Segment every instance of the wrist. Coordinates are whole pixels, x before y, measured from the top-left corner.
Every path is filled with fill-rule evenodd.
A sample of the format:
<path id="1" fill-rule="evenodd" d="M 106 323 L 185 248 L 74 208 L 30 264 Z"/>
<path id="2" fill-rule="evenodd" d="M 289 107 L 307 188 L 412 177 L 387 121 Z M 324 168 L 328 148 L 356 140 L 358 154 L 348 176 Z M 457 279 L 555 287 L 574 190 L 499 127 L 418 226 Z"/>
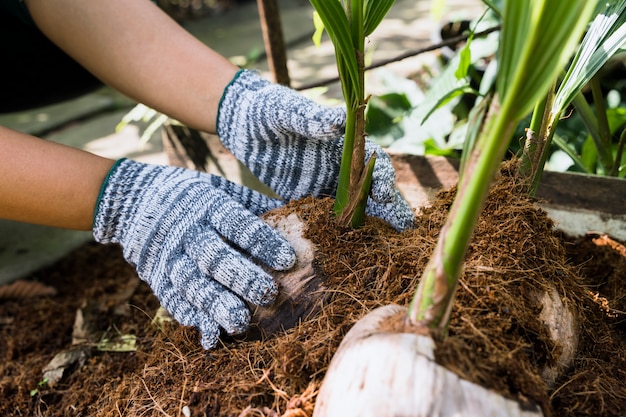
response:
<path id="1" fill-rule="evenodd" d="M 242 69 L 235 73 L 233 78 L 224 89 L 222 96 L 218 104 L 216 123 L 216 131 L 221 140 L 228 139 L 233 135 L 231 131 L 240 128 L 239 124 L 245 122 L 245 117 L 244 112 L 252 106 L 257 106 L 261 104 L 257 102 L 260 98 L 254 94 L 271 83 L 260 76 L 257 71 Z"/>
<path id="2" fill-rule="evenodd" d="M 103 181 L 99 191 L 98 197 L 97 197 L 92 218 L 93 222 L 94 224 L 98 213 L 98 209 L 99 207 L 106 187 L 112 174 L 116 170 L 120 163 L 124 161 L 127 158 L 122 158 L 115 161 L 107 173 Z"/>
<path id="3" fill-rule="evenodd" d="M 219 121 L 220 108 L 221 108 L 230 87 L 238 81 L 239 77 L 249 70 L 241 69 L 239 69 L 235 74 L 233 78 L 227 84 L 224 89 L 221 97 L 218 104 L 218 119 Z"/>
<path id="4" fill-rule="evenodd" d="M 148 165 L 124 158 L 114 162 L 107 174 L 101 186 L 94 212 L 92 230 L 96 241 L 104 243 L 118 242 L 126 223 L 130 219 L 137 208 L 135 204 L 139 193 L 147 187 L 147 183 L 152 179 L 147 177 L 145 171 Z"/>

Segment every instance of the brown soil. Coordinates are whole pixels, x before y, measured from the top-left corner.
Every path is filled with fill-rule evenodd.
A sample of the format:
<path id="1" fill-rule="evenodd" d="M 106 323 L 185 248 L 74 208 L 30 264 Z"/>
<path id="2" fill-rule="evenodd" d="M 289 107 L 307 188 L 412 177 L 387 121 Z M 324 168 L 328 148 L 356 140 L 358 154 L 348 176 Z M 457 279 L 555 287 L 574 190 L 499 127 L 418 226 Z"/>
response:
<path id="1" fill-rule="evenodd" d="M 303 218 L 315 226 L 306 235 L 319 245 L 327 289 L 320 313 L 303 319 L 300 324 L 265 341 L 224 339 L 220 347 L 206 353 L 199 347 L 197 331 L 169 322 L 151 324 L 159 305 L 148 287 L 139 281 L 117 246 L 86 245 L 52 266 L 28 277 L 57 289 L 57 295 L 0 300 L 0 416 L 182 416 L 186 405 L 194 416 L 311 416 L 316 394 L 328 365 L 342 337 L 359 318 L 377 306 L 392 303 L 407 305 L 432 250 L 454 194 L 451 190 L 440 193 L 432 206 L 420 212 L 415 230 L 399 234 L 373 218 L 359 230 L 338 230 L 330 213 L 331 200 L 308 200 Z M 494 186 L 470 247 L 447 338 L 437 344 L 438 361 L 460 375 L 522 401 L 539 403 L 547 416 L 623 416 L 626 407 L 626 253 L 623 245 L 607 236 L 568 237 L 554 232 L 551 219 L 528 198 L 520 196 L 518 187 L 507 178 Z M 582 323 L 580 350 L 572 365 L 551 387 L 538 376 L 543 367 L 550 364 L 561 347 L 552 344 L 537 319 L 540 308 L 533 293 L 554 282 L 566 304 L 573 306 Z M 55 385 L 43 380 L 43 369 L 57 353 L 78 347 L 84 355 L 65 370 L 62 378 Z M 129 352 L 99 351 L 97 342 L 135 334 L 137 350 Z M 78 309 L 90 326 L 79 326 L 88 342 L 72 345 L 73 329 Z"/>

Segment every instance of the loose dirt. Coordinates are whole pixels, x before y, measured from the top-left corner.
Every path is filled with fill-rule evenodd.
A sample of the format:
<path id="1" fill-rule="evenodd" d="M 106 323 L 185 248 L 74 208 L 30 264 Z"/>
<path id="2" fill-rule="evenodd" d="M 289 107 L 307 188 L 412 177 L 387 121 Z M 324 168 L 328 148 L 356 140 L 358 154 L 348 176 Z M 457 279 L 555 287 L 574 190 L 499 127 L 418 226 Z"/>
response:
<path id="1" fill-rule="evenodd" d="M 331 214 L 331 199 L 306 199 L 301 215 L 310 226 L 306 236 L 319 246 L 318 266 L 323 271 L 326 290 L 320 297 L 320 311 L 266 340 L 222 339 L 219 347 L 208 352 L 200 349 L 197 331 L 166 320 L 154 320 L 159 304 L 145 283 L 140 282 L 117 246 L 85 245 L 54 265 L 26 278 L 56 289 L 56 294 L 0 299 L 0 416 L 286 416 L 311 416 L 315 399 L 326 369 L 342 337 L 359 318 L 376 307 L 393 302 L 407 306 L 433 248 L 455 192 L 453 188 L 440 193 L 430 206 L 419 212 L 415 229 L 399 234 L 377 219 L 367 219 L 366 225 L 358 230 L 338 229 Z M 555 231 L 552 220 L 504 173 L 493 188 L 467 254 L 465 266 L 447 337 L 437 342 L 437 361 L 460 375 L 521 401 L 539 404 L 547 416 L 623 416 L 626 409 L 626 256 L 623 244 L 605 235 L 569 237 Z M 580 345 L 573 362 L 552 385 L 540 378 L 542 368 L 550 365 L 562 347 L 553 345 L 537 318 L 541 311 L 534 292 L 554 284 L 562 301 L 573 308 L 581 322 Z M 77 350 L 81 353 L 66 366 L 57 383 L 44 378 L 43 370 L 58 353 Z M 301 210 L 294 201 L 287 210 Z"/>

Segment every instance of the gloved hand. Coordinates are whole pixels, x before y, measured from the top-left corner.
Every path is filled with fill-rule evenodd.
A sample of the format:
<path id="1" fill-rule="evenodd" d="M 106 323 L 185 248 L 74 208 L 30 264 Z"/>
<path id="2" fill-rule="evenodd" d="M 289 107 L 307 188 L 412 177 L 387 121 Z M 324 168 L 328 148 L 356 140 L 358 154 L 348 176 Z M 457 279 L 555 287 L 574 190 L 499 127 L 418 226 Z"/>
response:
<path id="1" fill-rule="evenodd" d="M 240 252 L 244 251 L 273 269 L 286 270 L 295 264 L 295 251 L 281 235 L 256 216 L 281 205 L 282 202 L 230 182 L 220 177 L 179 168 L 144 164 L 129 160 L 120 160 L 111 170 L 102 188 L 94 219 L 93 234 L 97 242 L 122 244 L 124 258 L 137 269 L 139 277 L 148 283 L 166 310 L 181 324 L 197 327 L 202 334 L 201 343 L 206 350 L 217 344 L 220 326 L 229 334 L 236 334 L 245 330 L 249 324 L 250 313 L 243 300 L 258 305 L 265 305 L 273 301 L 278 291 L 277 286 L 270 275 Z"/>
<path id="2" fill-rule="evenodd" d="M 263 182 L 285 200 L 298 199 L 308 195 L 335 195 L 343 146 L 343 135 L 345 127 L 345 110 L 338 108 L 329 108 L 318 104 L 289 88 L 269 82 L 253 72 L 244 70 L 239 72 L 225 90 L 218 109 L 217 132 L 223 144 Z M 366 159 L 376 150 L 377 156 L 370 196 L 366 210 L 367 214 L 381 218 L 389 223 L 397 230 L 405 230 L 413 224 L 414 213 L 395 185 L 395 173 L 389 157 L 381 148 L 370 141 L 366 141 Z"/>

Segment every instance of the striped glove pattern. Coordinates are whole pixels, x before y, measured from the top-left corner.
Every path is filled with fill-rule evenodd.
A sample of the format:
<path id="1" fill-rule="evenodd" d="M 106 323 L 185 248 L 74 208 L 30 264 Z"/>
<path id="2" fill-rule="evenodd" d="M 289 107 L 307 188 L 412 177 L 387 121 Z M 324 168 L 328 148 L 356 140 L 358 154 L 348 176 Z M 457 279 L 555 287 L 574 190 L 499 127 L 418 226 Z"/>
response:
<path id="1" fill-rule="evenodd" d="M 148 283 L 165 309 L 181 324 L 198 327 L 202 335 L 201 344 L 207 350 L 216 345 L 222 327 L 229 335 L 244 332 L 249 324 L 250 312 L 245 302 L 257 305 L 267 305 L 275 299 L 278 289 L 271 276 L 249 259 L 249 255 L 276 270 L 288 270 L 295 262 L 295 252 L 286 240 L 257 216 L 279 206 L 282 202 L 231 182 L 221 177 L 180 168 L 145 164 L 129 160 L 120 160 L 111 170 L 103 186 L 94 218 L 93 234 L 96 241 L 103 243 L 120 243 L 125 259 L 135 267 L 140 278 Z"/>
<path id="2" fill-rule="evenodd" d="M 309 195 L 316 196 L 326 195 L 334 196 L 341 162 L 346 115 L 343 108 L 331 108 L 318 104 L 289 88 L 267 81 L 254 72 L 242 69 L 226 88 L 218 109 L 217 132 L 223 144 L 264 183 L 277 193 L 282 199 L 293 200 Z M 367 140 L 366 153 L 367 159 L 375 151 L 377 155 L 369 201 L 366 210 L 369 215 L 381 218 L 389 223 L 397 230 L 405 230 L 413 224 L 414 212 L 399 192 L 395 184 L 395 174 L 390 157 L 377 145 Z"/>

